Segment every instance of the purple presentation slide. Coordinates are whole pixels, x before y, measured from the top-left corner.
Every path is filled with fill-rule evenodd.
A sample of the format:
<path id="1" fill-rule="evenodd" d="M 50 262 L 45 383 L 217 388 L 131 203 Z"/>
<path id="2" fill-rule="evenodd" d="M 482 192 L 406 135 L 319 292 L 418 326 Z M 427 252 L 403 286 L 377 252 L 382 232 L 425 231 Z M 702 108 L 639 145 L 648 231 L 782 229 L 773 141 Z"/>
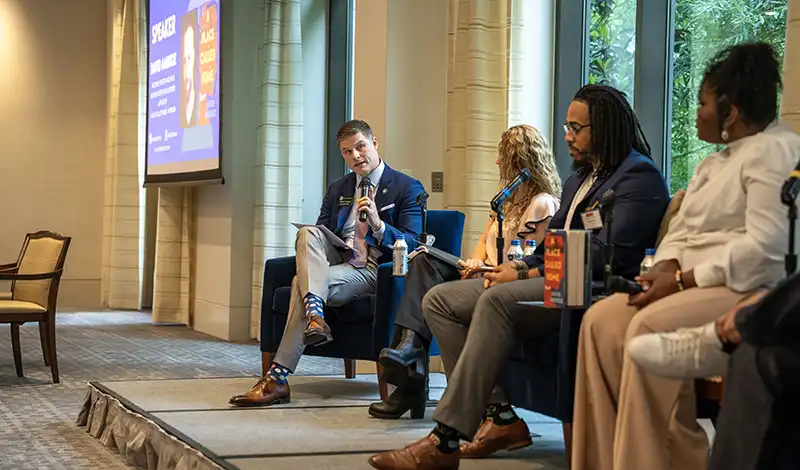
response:
<path id="1" fill-rule="evenodd" d="M 148 125 L 147 147 L 148 173 L 177 173 L 218 169 L 220 124 L 219 115 L 219 57 L 220 45 L 219 0 L 150 0 L 149 28 Z M 164 171 L 152 171 L 157 166 L 161 166 Z"/>

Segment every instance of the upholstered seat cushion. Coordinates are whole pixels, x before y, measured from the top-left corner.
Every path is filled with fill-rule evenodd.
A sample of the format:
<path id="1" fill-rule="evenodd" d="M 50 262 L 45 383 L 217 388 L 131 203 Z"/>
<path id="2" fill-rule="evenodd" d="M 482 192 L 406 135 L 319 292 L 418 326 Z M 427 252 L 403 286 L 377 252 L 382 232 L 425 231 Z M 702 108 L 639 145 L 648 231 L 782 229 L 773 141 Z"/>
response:
<path id="1" fill-rule="evenodd" d="M 13 298 L 11 292 L 0 292 L 0 300 L 10 300 Z"/>
<path id="2" fill-rule="evenodd" d="M 372 323 L 373 319 L 373 315 L 371 307 L 372 295 L 368 294 L 355 299 L 341 308 L 331 307 L 326 307 L 325 312 L 335 314 L 339 321 L 343 323 L 365 322 Z M 272 308 L 277 314 L 288 315 L 291 291 L 289 286 L 275 289 Z"/>
<path id="3" fill-rule="evenodd" d="M 0 300 L 0 316 L 4 313 L 42 313 L 47 312 L 45 308 L 35 303 L 23 301 L 11 300 Z"/>

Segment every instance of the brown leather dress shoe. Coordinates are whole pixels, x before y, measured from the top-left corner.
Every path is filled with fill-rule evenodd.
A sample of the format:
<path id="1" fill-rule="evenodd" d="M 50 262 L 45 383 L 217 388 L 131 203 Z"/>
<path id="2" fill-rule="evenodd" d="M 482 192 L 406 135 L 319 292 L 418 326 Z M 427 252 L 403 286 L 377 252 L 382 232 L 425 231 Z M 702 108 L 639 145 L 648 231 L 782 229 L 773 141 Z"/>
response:
<path id="1" fill-rule="evenodd" d="M 331 330 L 323 318 L 318 315 L 311 314 L 307 316 L 306 322 L 306 329 L 304 333 L 304 343 L 308 346 L 318 346 L 326 343 L 332 341 Z"/>
<path id="2" fill-rule="evenodd" d="M 248 407 L 267 406 L 275 404 L 285 404 L 290 402 L 290 389 L 288 383 L 284 384 L 276 383 L 272 377 L 268 375 L 261 378 L 248 393 L 230 398 L 229 403 L 236 406 L 243 407 Z"/>
<path id="3" fill-rule="evenodd" d="M 460 449 L 462 458 L 481 458 L 486 457 L 500 450 L 514 450 L 526 447 L 532 444 L 532 440 L 526 423 L 521 419 L 512 424 L 502 426 L 495 424 L 493 418 L 486 418 L 471 442 L 462 443 Z"/>
<path id="4" fill-rule="evenodd" d="M 380 470 L 457 470 L 459 466 L 459 451 L 447 454 L 441 452 L 437 447 L 439 440 L 435 435 L 431 434 L 426 437 L 400 450 L 388 451 L 373 456 L 368 460 L 371 466 Z"/>

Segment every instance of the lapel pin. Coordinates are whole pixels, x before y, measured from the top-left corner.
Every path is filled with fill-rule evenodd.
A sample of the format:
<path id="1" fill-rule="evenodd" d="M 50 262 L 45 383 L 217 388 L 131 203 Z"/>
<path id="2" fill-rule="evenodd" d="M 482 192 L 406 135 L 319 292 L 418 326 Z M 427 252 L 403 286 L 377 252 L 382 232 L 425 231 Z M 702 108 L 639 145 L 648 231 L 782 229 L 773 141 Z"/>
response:
<path id="1" fill-rule="evenodd" d="M 382 191 L 383 194 L 386 194 L 387 193 L 387 189 L 385 187 Z"/>

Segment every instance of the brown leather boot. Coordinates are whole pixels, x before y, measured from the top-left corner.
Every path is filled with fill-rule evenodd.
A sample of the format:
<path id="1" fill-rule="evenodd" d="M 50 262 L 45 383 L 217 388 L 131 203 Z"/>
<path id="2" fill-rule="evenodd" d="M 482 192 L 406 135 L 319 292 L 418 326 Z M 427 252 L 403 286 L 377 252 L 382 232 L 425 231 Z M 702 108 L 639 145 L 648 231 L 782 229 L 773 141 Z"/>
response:
<path id="1" fill-rule="evenodd" d="M 387 451 L 373 456 L 368 460 L 371 466 L 380 470 L 459 470 L 459 450 L 446 454 L 440 451 L 437 447 L 440 439 L 431 434 L 426 437 L 400 450 Z"/>
<path id="2" fill-rule="evenodd" d="M 275 404 L 285 404 L 290 402 L 290 389 L 288 383 L 282 384 L 277 383 L 271 375 L 266 375 L 259 380 L 248 393 L 230 398 L 229 403 L 234 406 L 245 407 L 267 406 Z"/>
<path id="3" fill-rule="evenodd" d="M 318 346 L 326 343 L 332 341 L 332 336 L 330 328 L 322 317 L 318 315 L 312 314 L 306 316 L 306 329 L 304 333 L 304 343 L 308 346 Z"/>
<path id="4" fill-rule="evenodd" d="M 502 426 L 495 424 L 493 418 L 487 417 L 482 423 L 480 428 L 471 442 L 462 443 L 460 449 L 462 458 L 481 458 L 486 457 L 500 450 L 514 450 L 526 447 L 532 444 L 532 440 L 526 423 L 521 419 L 514 423 Z"/>

